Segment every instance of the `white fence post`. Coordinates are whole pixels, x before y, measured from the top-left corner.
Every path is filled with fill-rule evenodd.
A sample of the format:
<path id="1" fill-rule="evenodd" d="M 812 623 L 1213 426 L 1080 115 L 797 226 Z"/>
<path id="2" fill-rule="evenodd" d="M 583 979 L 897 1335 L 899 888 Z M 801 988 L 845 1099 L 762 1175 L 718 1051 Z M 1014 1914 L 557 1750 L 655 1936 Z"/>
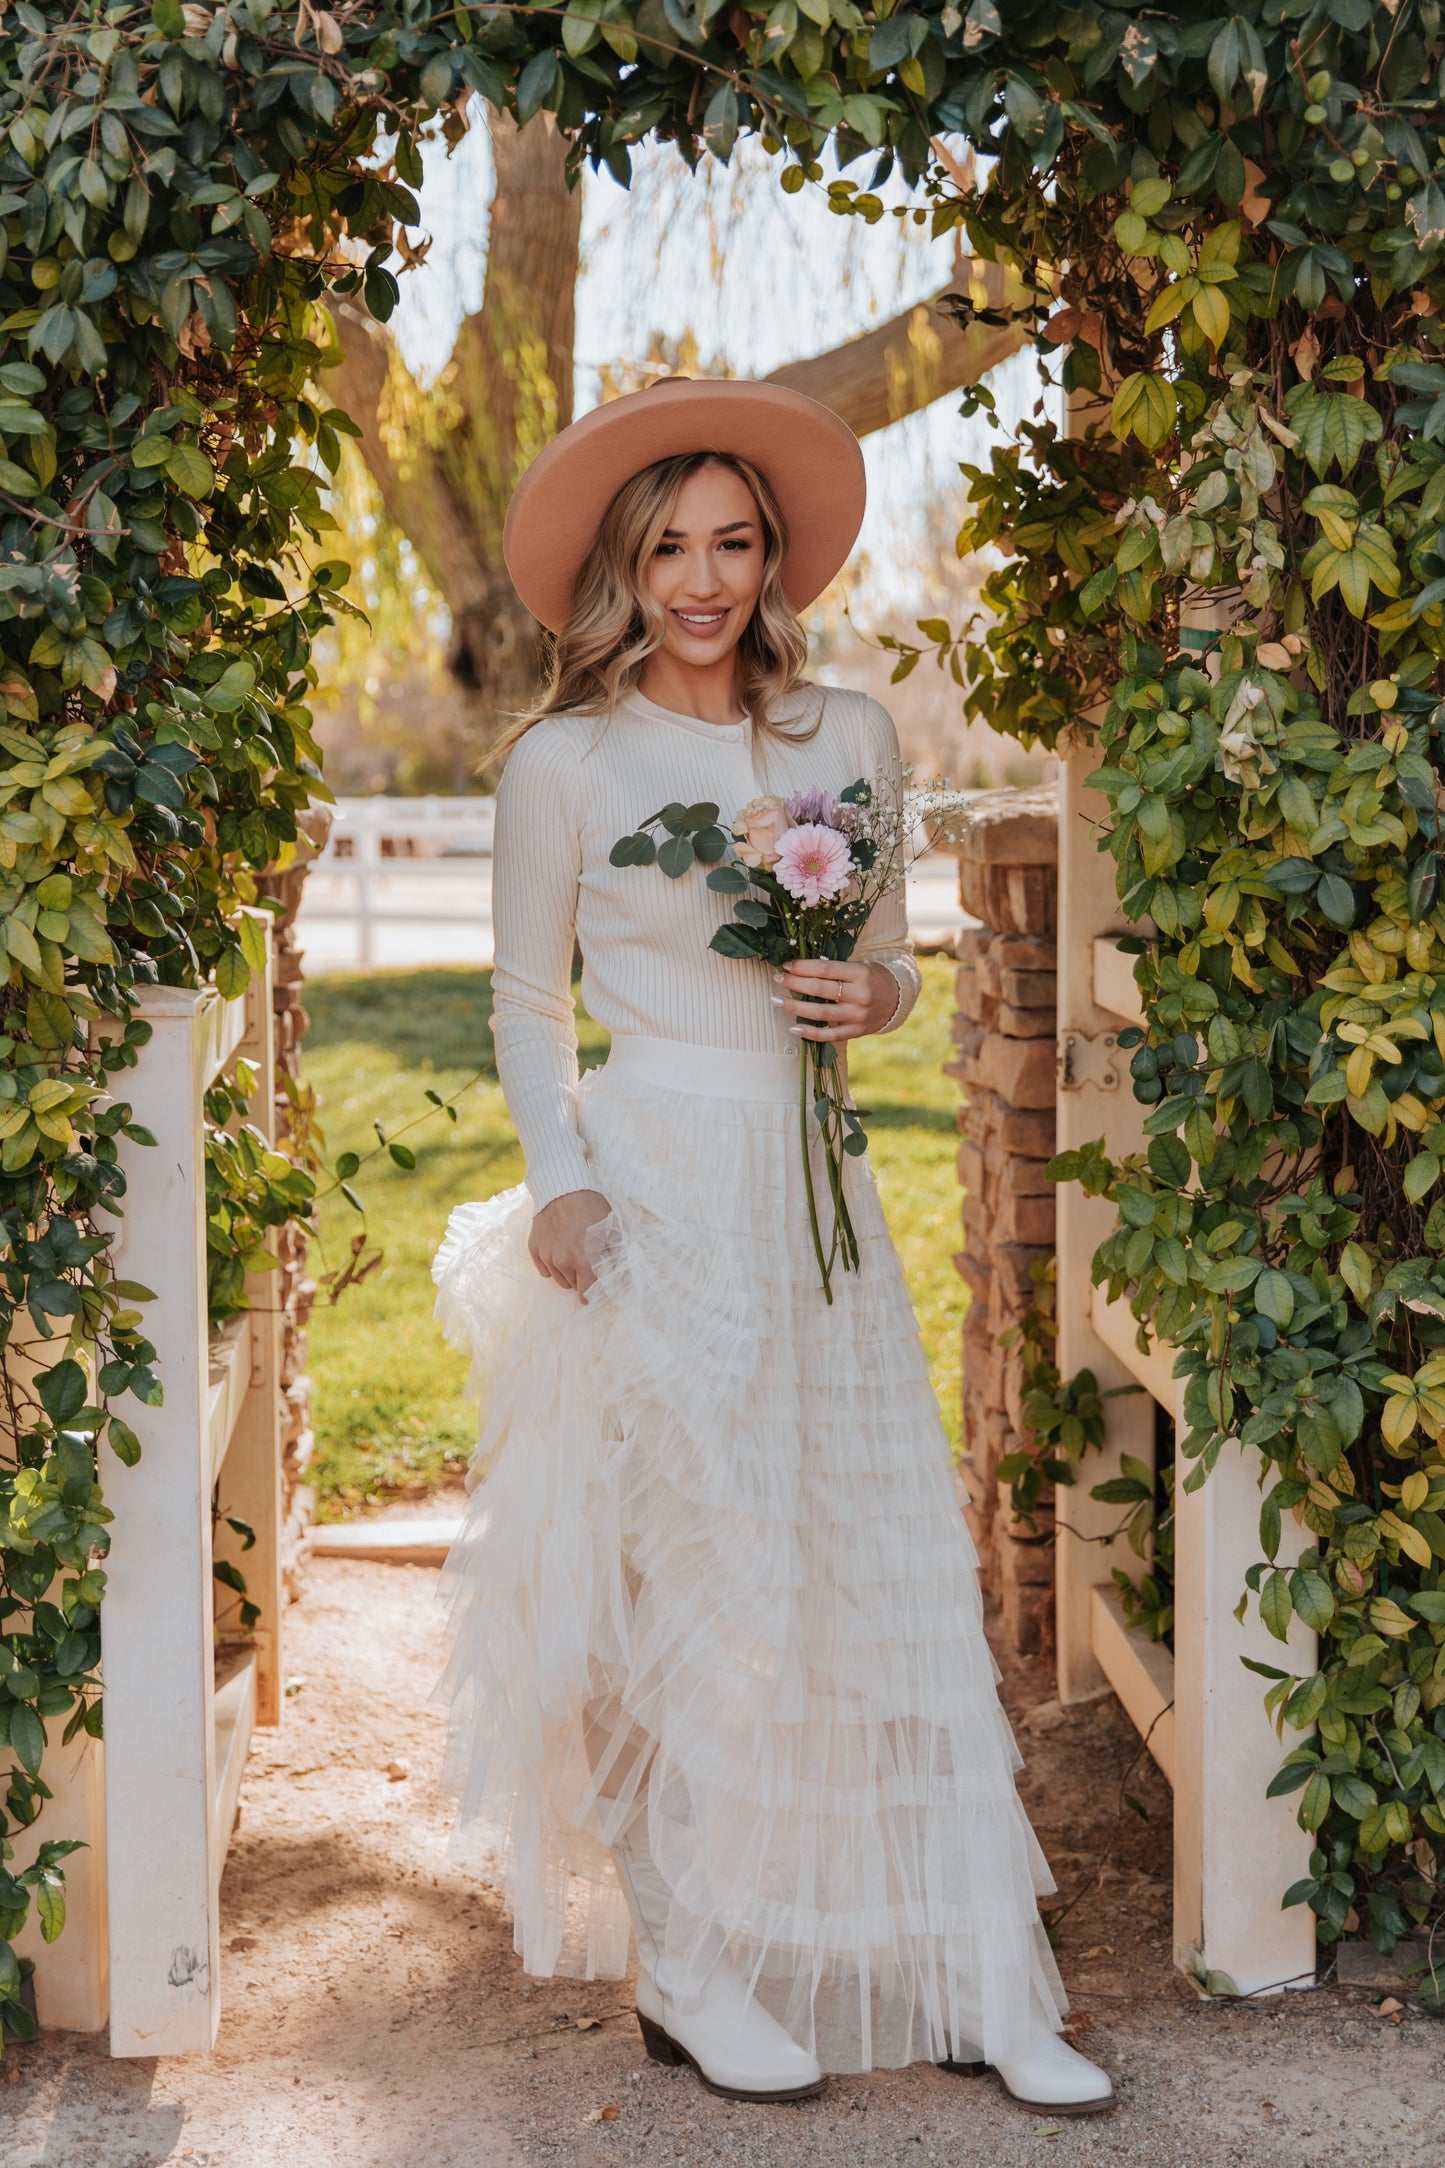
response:
<path id="1" fill-rule="evenodd" d="M 1184 1492 L 1190 1462 L 1177 1463 L 1174 1657 L 1132 1635 L 1108 1583 L 1109 1549 L 1087 1539 L 1118 1523 L 1119 1511 L 1087 1501 L 1087 1488 L 1115 1471 L 1122 1450 L 1152 1463 L 1154 1403 L 1179 1421 L 1182 1393 L 1167 1345 L 1139 1349 L 1137 1323 L 1123 1300 L 1111 1303 L 1090 1282 L 1091 1253 L 1113 1224 L 1113 1209 L 1066 1184 L 1060 1192 L 1058 1234 L 1059 1366 L 1066 1378 L 1085 1363 L 1107 1384 L 1134 1378 L 1146 1391 L 1108 1404 L 1106 1452 L 1087 1456 L 1078 1485 L 1059 1496 L 1058 1675 L 1064 1701 L 1106 1683 L 1114 1688 L 1174 1788 L 1174 1949 L 1176 1962 L 1195 1977 L 1217 1973 L 1242 1994 L 1313 1982 L 1315 1958 L 1314 1916 L 1305 1906 L 1281 1910 L 1284 1889 L 1304 1876 L 1312 1839 L 1298 1827 L 1293 1798 L 1266 1799 L 1266 1789 L 1285 1752 L 1263 1710 L 1264 1681 L 1244 1668 L 1240 1656 L 1302 1672 L 1314 1668 L 1314 1639 L 1296 1620 L 1287 1646 L 1272 1639 L 1252 1606 L 1243 1625 L 1234 1617 L 1249 1566 L 1259 1558 L 1259 1456 L 1226 1450 L 1198 1493 Z M 1086 787 L 1093 756 L 1065 761 L 1061 805 L 1059 936 L 1060 1062 L 1059 1147 L 1102 1135 L 1114 1158 L 1143 1146 L 1143 1115 L 1128 1085 L 1128 1055 L 1106 1064 L 1106 1038 L 1143 1016 L 1131 969 L 1107 936 L 1122 927 L 1109 857 L 1099 852 L 1092 826 L 1106 814 L 1105 801 Z M 1306 1538 L 1287 1516 L 1279 1563 L 1292 1566 Z"/>
<path id="2" fill-rule="evenodd" d="M 130 1469 L 110 1460 L 105 1487 L 114 1518 L 102 1617 L 112 2055 L 123 2056 L 210 2049 L 219 2020 L 219 1931 L 211 1877 L 210 1822 L 214 1775 L 210 1462 L 207 1454 L 209 1378 L 204 1227 L 203 1101 L 223 1005 L 217 992 L 150 988 L 139 1007 L 154 1032 L 135 1069 L 120 1074 L 115 1089 L 162 1142 L 155 1148 L 120 1142 L 128 1186 L 115 1253 L 119 1272 L 152 1288 L 157 1299 L 145 1306 L 145 1333 L 155 1344 L 165 1404 L 145 1411 L 141 1459 Z"/>
<path id="3" fill-rule="evenodd" d="M 272 1134 L 274 1077 L 270 968 L 253 977 L 244 1000 L 223 1002 L 214 990 L 145 989 L 137 1006 L 153 1036 L 114 1087 L 159 1145 L 120 1144 L 128 1186 L 114 1246 L 118 1271 L 155 1291 L 143 1314 L 166 1398 L 137 1422 L 143 1449 L 136 1466 L 108 1465 L 105 1494 L 114 1515 L 103 1612 L 106 1921 L 92 1930 L 108 1946 L 110 2053 L 121 2057 L 208 2050 L 219 2025 L 219 1886 L 252 1725 L 280 1720 L 281 1650 L 278 1334 L 273 1280 L 258 1274 L 247 1284 L 255 1307 L 209 1333 L 206 1296 L 204 1095 L 238 1052 L 259 1068 L 253 1125 Z M 232 1594 L 219 1606 L 211 1567 L 217 1554 L 235 1558 L 262 1613 L 256 1633 L 242 1644 L 227 1632 L 218 1655 L 217 1612 L 228 1626 L 238 1610 Z M 227 1529 L 224 1551 L 213 1537 L 213 1495 L 223 1510 L 252 1523 L 257 1541 L 249 1550 Z"/>
<path id="4" fill-rule="evenodd" d="M 1297 1823 L 1298 1794 L 1269 1800 L 1264 1793 L 1286 1752 L 1262 1706 L 1267 1682 L 1244 1668 L 1242 1656 L 1307 1675 L 1316 1665 L 1316 1636 L 1295 1619 L 1286 1645 L 1265 1629 L 1252 1598 L 1243 1623 L 1234 1617 L 1249 1567 L 1259 1559 L 1259 1456 L 1254 1450 L 1226 1447 L 1199 1492 L 1182 1489 L 1190 1463 L 1179 1462 L 1177 1483 L 1174 1756 L 1175 1811 L 1174 1958 L 1186 1969 L 1223 1974 L 1240 1993 L 1313 1984 L 1316 1958 L 1314 1914 L 1304 1905 L 1282 1911 L 1279 1900 L 1290 1885 L 1305 1876 L 1313 1839 Z M 1278 1563 L 1289 1569 L 1310 1538 L 1287 1514 Z"/>

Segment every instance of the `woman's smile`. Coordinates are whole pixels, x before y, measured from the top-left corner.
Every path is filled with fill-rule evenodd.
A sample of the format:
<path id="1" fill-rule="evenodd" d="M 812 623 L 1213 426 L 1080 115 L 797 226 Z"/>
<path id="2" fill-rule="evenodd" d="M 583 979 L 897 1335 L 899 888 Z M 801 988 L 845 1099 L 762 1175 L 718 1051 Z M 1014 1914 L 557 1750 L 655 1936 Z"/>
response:
<path id="1" fill-rule="evenodd" d="M 669 613 L 685 632 L 692 636 L 702 638 L 711 637 L 725 626 L 731 613 L 730 605 L 704 610 L 696 609 L 690 610 L 674 607 Z"/>

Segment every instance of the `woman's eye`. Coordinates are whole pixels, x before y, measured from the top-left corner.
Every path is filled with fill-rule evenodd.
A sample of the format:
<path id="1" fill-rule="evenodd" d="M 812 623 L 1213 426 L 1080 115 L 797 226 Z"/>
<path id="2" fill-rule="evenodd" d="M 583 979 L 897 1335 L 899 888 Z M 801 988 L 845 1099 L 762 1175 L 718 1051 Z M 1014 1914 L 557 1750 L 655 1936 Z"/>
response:
<path id="1" fill-rule="evenodd" d="M 660 557 L 674 555 L 679 553 L 677 544 L 669 542 L 664 542 L 658 545 L 656 554 Z"/>
<path id="2" fill-rule="evenodd" d="M 734 552 L 748 552 L 753 546 L 749 539 L 742 537 L 726 539 L 721 545 L 722 549 Z"/>

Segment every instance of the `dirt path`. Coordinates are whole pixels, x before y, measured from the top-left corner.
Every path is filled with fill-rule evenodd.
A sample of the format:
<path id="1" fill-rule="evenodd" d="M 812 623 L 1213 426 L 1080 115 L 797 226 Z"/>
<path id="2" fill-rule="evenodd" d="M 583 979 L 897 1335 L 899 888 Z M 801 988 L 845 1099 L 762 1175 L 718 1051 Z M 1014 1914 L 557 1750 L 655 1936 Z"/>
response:
<path id="1" fill-rule="evenodd" d="M 1130 2163 L 1159 2168 L 1311 2162 L 1313 2168 L 1445 2168 L 1445 2085 L 1440 2028 L 1412 2014 L 1398 2025 L 1333 1989 L 1240 2008 L 1200 2004 L 1168 1965 L 1168 1792 L 1152 1768 L 1135 1769 L 1125 1786 L 1152 1818 L 1118 1806 L 1136 1741 L 1113 1702 L 1060 1712 L 1042 1665 L 1013 1663 L 1005 1685 L 1029 1762 L 1025 1793 L 1062 1888 L 1088 1890 L 1065 1921 L 1060 1959 L 1075 2002 L 1078 2037 L 1114 2071 L 1124 2106 L 1114 2117 L 1059 2128 L 1010 2107 L 992 2085 L 927 2069 L 835 2080 L 821 2100 L 792 2110 L 726 2104 L 644 2058 L 624 1987 L 524 1981 L 493 1889 L 469 1880 L 445 1859 L 446 1817 L 432 1790 L 439 1725 L 422 1703 L 439 1661 L 434 1572 L 337 1561 L 313 1567 L 306 1601 L 290 1614 L 290 1669 L 304 1679 L 279 1734 L 258 1738 L 224 1886 L 225 2015 L 213 2057 L 112 2064 L 100 2039 L 56 2035 L 7 2058 L 0 2098 L 0 2168 L 149 2168 L 171 2161 L 225 2168 L 503 2168 L 554 2162 L 569 2168 L 921 2168 L 921 2164 Z"/>

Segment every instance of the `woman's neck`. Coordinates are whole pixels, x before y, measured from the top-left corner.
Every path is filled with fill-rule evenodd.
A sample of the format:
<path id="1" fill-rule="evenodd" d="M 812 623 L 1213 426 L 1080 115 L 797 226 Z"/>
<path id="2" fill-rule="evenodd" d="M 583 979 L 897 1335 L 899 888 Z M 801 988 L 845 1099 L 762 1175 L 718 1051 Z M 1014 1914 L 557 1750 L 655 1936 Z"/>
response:
<path id="1" fill-rule="evenodd" d="M 712 665 L 692 667 L 661 650 L 648 657 L 638 680 L 638 691 L 647 699 L 674 712 L 725 728 L 736 723 L 743 711 L 735 654 Z"/>

